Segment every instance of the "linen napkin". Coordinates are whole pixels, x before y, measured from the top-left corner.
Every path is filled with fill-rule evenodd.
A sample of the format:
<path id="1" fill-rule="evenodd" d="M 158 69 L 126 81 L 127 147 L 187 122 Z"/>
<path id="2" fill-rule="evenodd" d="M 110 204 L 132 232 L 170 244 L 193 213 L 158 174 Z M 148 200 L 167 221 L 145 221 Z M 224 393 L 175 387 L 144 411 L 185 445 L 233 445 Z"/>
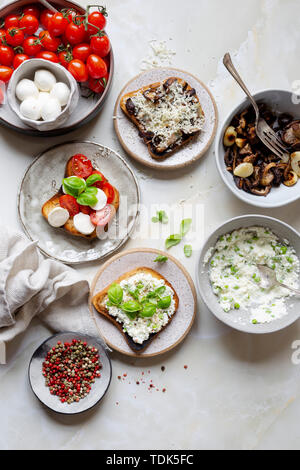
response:
<path id="1" fill-rule="evenodd" d="M 2 356 L 2 364 L 5 353 L 5 343 L 13 339 L 28 327 L 33 317 L 38 316 L 45 325 L 55 332 L 62 331 L 71 331 L 98 336 L 96 328 L 88 310 L 88 299 L 89 283 L 73 269 L 57 261 L 44 258 L 37 248 L 37 242 L 30 241 L 22 234 L 6 228 L 0 228 L 0 356 Z"/>

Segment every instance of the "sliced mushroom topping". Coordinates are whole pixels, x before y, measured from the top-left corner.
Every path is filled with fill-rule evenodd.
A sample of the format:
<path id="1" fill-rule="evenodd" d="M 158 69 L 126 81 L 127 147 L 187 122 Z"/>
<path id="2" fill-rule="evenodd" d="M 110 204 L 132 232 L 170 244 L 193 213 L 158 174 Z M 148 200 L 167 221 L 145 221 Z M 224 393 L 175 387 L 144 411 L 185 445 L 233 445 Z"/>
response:
<path id="1" fill-rule="evenodd" d="M 300 179 L 300 152 L 296 152 L 291 155 L 291 165 L 292 169 L 297 175 Z"/>
<path id="2" fill-rule="evenodd" d="M 277 166 L 276 165 L 275 163 L 270 163 L 264 168 L 260 182 L 262 186 L 267 186 L 271 184 L 275 177 L 273 172 L 271 172 L 271 169 Z"/>
<path id="3" fill-rule="evenodd" d="M 282 139 L 284 143 L 285 143 L 289 146 L 293 146 L 299 144 L 300 142 L 300 120 L 298 121 L 294 121 L 287 126 L 284 131 L 282 135 Z"/>
<path id="4" fill-rule="evenodd" d="M 187 92 L 186 90 L 186 95 L 190 97 L 195 96 L 196 94 L 196 90 L 193 88 L 189 89 Z"/>
<path id="5" fill-rule="evenodd" d="M 170 88 L 173 83 L 177 81 L 177 79 L 173 77 L 170 78 L 164 82 L 163 86 L 167 93 L 168 93 Z"/>
<path id="6" fill-rule="evenodd" d="M 250 145 L 248 142 L 240 151 L 240 155 L 243 156 L 250 155 L 252 154 L 252 150 Z"/>
<path id="7" fill-rule="evenodd" d="M 298 182 L 298 178 L 297 174 L 293 171 L 291 170 L 288 175 L 288 178 L 284 180 L 283 184 L 289 187 L 293 186 Z"/>
<path id="8" fill-rule="evenodd" d="M 240 138 L 236 138 L 236 141 L 235 142 L 237 146 L 241 149 L 243 149 L 247 143 L 247 140 L 245 139 Z"/>
<path id="9" fill-rule="evenodd" d="M 134 104 L 131 98 L 128 98 L 126 102 L 126 107 L 127 111 L 130 115 L 134 115 L 136 111 L 135 105 Z"/>
<path id="10" fill-rule="evenodd" d="M 250 163 L 254 164 L 255 163 L 257 159 L 257 155 L 252 154 L 250 155 L 249 155 L 243 159 L 243 162 L 246 163 Z"/>
<path id="11" fill-rule="evenodd" d="M 271 190 L 271 186 L 266 186 L 266 187 L 261 189 L 253 188 L 251 190 L 252 193 L 258 196 L 262 196 L 266 197 L 270 192 Z"/>

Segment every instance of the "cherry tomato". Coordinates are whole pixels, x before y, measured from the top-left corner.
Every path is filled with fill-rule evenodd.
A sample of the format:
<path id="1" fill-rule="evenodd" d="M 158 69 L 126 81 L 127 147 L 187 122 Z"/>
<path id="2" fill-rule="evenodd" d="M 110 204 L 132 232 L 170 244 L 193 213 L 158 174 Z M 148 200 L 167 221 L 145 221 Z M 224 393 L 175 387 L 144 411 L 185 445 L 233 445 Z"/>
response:
<path id="1" fill-rule="evenodd" d="M 81 82 L 86 82 L 88 79 L 88 74 L 86 66 L 81 60 L 77 59 L 73 59 L 69 64 L 68 69 L 68 71 L 72 74 L 76 81 Z"/>
<path id="2" fill-rule="evenodd" d="M 3 45 L 5 44 L 0 44 L 0 64 L 3 65 L 8 66 L 12 65 L 13 61 L 15 55 L 13 49 L 9 46 Z"/>
<path id="3" fill-rule="evenodd" d="M 18 66 L 22 64 L 22 63 L 31 58 L 28 55 L 24 54 L 16 54 L 13 61 L 13 65 L 14 69 L 18 68 Z"/>
<path id="4" fill-rule="evenodd" d="M 74 197 L 70 195 L 64 195 L 59 198 L 59 200 L 60 206 L 68 211 L 70 215 L 70 217 L 73 217 L 80 212 L 78 203 Z"/>
<path id="5" fill-rule="evenodd" d="M 29 35 L 31 35 L 35 33 L 39 27 L 39 22 L 37 18 L 31 14 L 26 14 L 20 19 L 19 24 L 20 28 L 23 28 L 23 32 Z"/>
<path id="6" fill-rule="evenodd" d="M 102 179 L 100 180 L 102 181 L 97 181 L 92 185 L 94 186 L 98 188 L 98 189 L 102 189 L 102 187 L 103 183 L 107 182 L 107 180 L 101 172 L 97 170 L 95 170 L 91 173 L 93 174 L 97 174 L 100 175 Z"/>
<path id="7" fill-rule="evenodd" d="M 22 46 L 24 50 L 24 53 L 30 56 L 35 56 L 41 51 L 42 47 L 40 39 L 35 36 L 29 36 L 29 37 L 25 39 Z"/>
<path id="8" fill-rule="evenodd" d="M 95 212 L 95 211 L 88 206 L 79 205 L 80 212 L 84 213 L 85 214 L 89 215 Z"/>
<path id="9" fill-rule="evenodd" d="M 109 182 L 105 182 L 102 186 L 102 189 L 105 193 L 107 197 L 107 204 L 111 204 L 114 201 L 115 197 L 115 192 L 113 187 Z"/>
<path id="10" fill-rule="evenodd" d="M 93 170 L 92 163 L 87 157 L 82 154 L 77 154 L 72 157 L 72 162 L 71 162 L 74 175 L 81 178 L 86 178 L 90 176 L 92 174 Z"/>
<path id="11" fill-rule="evenodd" d="M 59 61 L 57 54 L 51 51 L 41 51 L 34 57 L 37 58 L 38 58 L 50 61 L 56 63 L 60 62 Z"/>
<path id="12" fill-rule="evenodd" d="M 4 23 L 5 28 L 7 29 L 11 27 L 19 27 L 19 15 L 13 14 L 6 16 Z"/>
<path id="13" fill-rule="evenodd" d="M 23 30 L 22 30 L 17 27 L 11 27 L 7 29 L 6 34 L 6 43 L 14 47 L 19 46 L 23 43 L 24 39 L 24 34 Z"/>
<path id="14" fill-rule="evenodd" d="M 48 23 L 50 19 L 54 14 L 51 10 L 44 9 L 46 10 L 43 10 L 40 17 L 40 21 L 41 23 L 44 27 L 46 30 L 48 27 Z"/>
<path id="15" fill-rule="evenodd" d="M 58 56 L 60 64 L 67 69 L 71 60 L 73 60 L 73 56 L 71 52 L 67 51 L 61 51 Z"/>
<path id="16" fill-rule="evenodd" d="M 92 52 L 102 58 L 106 56 L 107 56 L 110 51 L 110 47 L 111 49 L 109 38 L 105 35 L 101 36 L 94 36 L 91 38 L 90 45 Z"/>
<path id="17" fill-rule="evenodd" d="M 61 43 L 61 40 L 58 38 L 50 36 L 52 35 L 48 32 L 50 31 L 45 30 L 40 32 L 39 37 L 41 41 L 43 48 L 47 50 L 47 51 L 56 52 Z"/>
<path id="18" fill-rule="evenodd" d="M 96 29 L 98 28 L 101 30 L 105 29 L 106 24 L 106 20 L 103 14 L 97 11 L 90 13 L 88 17 L 88 33 L 91 35 L 95 34 L 100 30 Z M 91 26 L 93 25 L 97 27 L 95 27 Z"/>
<path id="19" fill-rule="evenodd" d="M 5 83 L 7 83 L 10 79 L 13 72 L 13 69 L 10 67 L 2 65 L 0 65 L 0 81 L 2 81 Z"/>
<path id="20" fill-rule="evenodd" d="M 75 9 L 71 8 L 67 10 L 65 14 L 66 15 L 69 22 L 72 22 L 75 17 L 78 16 L 78 12 Z"/>
<path id="21" fill-rule="evenodd" d="M 93 92 L 98 94 L 103 93 L 103 92 L 106 87 L 107 82 L 109 77 L 107 73 L 106 76 L 102 78 L 98 79 L 93 79 L 92 77 L 89 81 L 89 87 Z"/>
<path id="22" fill-rule="evenodd" d="M 62 14 L 63 13 L 57 12 L 49 19 L 48 24 L 48 30 L 50 34 L 54 37 L 63 35 L 65 31 L 68 24 L 69 24 L 68 19 Z"/>
<path id="23" fill-rule="evenodd" d="M 4 95 L 2 90 L 0 87 L 0 105 L 2 105 L 4 101 Z"/>
<path id="24" fill-rule="evenodd" d="M 35 5 L 29 5 L 23 8 L 23 13 L 24 15 L 29 14 L 35 16 L 38 20 L 40 16 L 40 9 Z"/>
<path id="25" fill-rule="evenodd" d="M 89 44 L 85 43 L 83 43 L 78 45 L 77 45 L 74 47 L 72 52 L 73 54 L 74 59 L 78 59 L 84 62 L 86 62 L 86 61 L 88 57 L 91 53 L 91 50 Z"/>
<path id="26" fill-rule="evenodd" d="M 66 28 L 65 33 L 66 38 L 71 45 L 76 45 L 81 43 L 84 42 L 84 41 L 86 34 L 85 28 L 83 24 L 78 25 L 73 22 L 70 22 Z"/>
<path id="27" fill-rule="evenodd" d="M 87 62 L 87 68 L 89 76 L 96 79 L 104 77 L 107 73 L 107 68 L 106 64 L 103 60 L 103 59 L 98 56 L 94 54 L 92 54 L 88 57 Z"/>
<path id="28" fill-rule="evenodd" d="M 107 204 L 102 210 L 98 211 L 95 212 L 90 215 L 90 219 L 92 223 L 96 226 L 101 227 L 105 227 L 110 221 L 115 213 L 115 210 L 113 206 Z"/>

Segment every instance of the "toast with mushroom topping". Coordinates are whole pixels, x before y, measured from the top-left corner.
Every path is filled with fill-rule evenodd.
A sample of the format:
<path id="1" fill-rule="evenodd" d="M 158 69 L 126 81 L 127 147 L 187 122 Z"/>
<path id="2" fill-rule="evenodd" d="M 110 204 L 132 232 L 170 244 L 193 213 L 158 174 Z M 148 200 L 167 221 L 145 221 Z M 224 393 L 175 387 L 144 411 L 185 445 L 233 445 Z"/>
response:
<path id="1" fill-rule="evenodd" d="M 121 276 L 114 282 L 98 293 L 92 299 L 92 303 L 98 312 L 115 325 L 122 334 L 130 348 L 136 353 L 143 352 L 156 337 L 169 325 L 177 311 L 179 303 L 179 299 L 172 285 L 159 273 L 147 267 L 139 267 Z M 127 320 L 126 314 L 122 312 L 120 307 L 125 300 L 131 299 L 141 303 L 143 297 L 150 298 L 153 302 L 157 301 L 152 292 L 146 294 L 147 290 L 147 281 L 149 284 L 149 279 L 153 279 L 153 281 L 166 287 L 165 293 L 172 294 L 172 311 L 163 317 L 163 324 L 157 332 L 154 332 L 153 321 L 159 323 L 158 317 L 162 318 L 163 310 L 159 309 L 152 317 L 146 317 L 142 320 L 137 312 L 135 319 Z M 115 285 L 120 286 L 124 292 L 119 307 L 110 303 L 110 288 Z M 149 329 L 146 333 L 147 339 L 140 338 L 137 342 L 134 334 L 139 335 L 134 329 L 142 328 L 142 332 L 146 328 L 147 324 Z M 140 289 L 140 293 L 136 290 L 131 292 L 129 287 L 133 282 L 143 284 L 144 288 Z M 125 320 L 119 317 L 117 312 L 121 312 Z M 130 326 L 127 325 L 128 322 L 133 324 Z M 113 312 L 109 310 L 113 306 Z M 126 332 L 125 324 L 128 327 Z M 144 279 L 144 285 L 141 280 Z"/>
<path id="2" fill-rule="evenodd" d="M 43 204 L 41 212 L 44 218 L 48 221 L 48 217 L 52 210 L 58 207 L 61 207 L 60 202 L 60 198 L 65 195 L 61 186 L 58 192 L 47 201 Z M 70 234 L 77 237 L 81 237 L 89 240 L 97 238 L 96 225 L 94 231 L 89 235 L 85 235 L 77 230 L 74 225 L 73 217 L 71 215 L 65 224 L 62 228 Z M 116 213 L 119 207 L 120 199 L 118 190 L 113 186 L 114 194 L 113 200 L 109 203 L 114 207 Z M 72 156 L 66 164 L 65 173 L 64 177 L 66 178 L 74 175 L 72 163 Z M 108 228 L 108 223 L 104 228 L 106 232 Z M 93 167 L 93 171 L 97 171 L 97 169 Z"/>
<path id="3" fill-rule="evenodd" d="M 165 159 L 173 154 L 184 145 L 200 133 L 203 128 L 205 117 L 195 89 L 190 86 L 185 80 L 175 77 L 171 77 L 160 83 L 156 83 L 148 85 L 137 90 L 126 94 L 121 98 L 120 103 L 121 109 L 130 120 L 137 126 L 140 136 L 144 141 L 152 158 L 159 160 Z"/>

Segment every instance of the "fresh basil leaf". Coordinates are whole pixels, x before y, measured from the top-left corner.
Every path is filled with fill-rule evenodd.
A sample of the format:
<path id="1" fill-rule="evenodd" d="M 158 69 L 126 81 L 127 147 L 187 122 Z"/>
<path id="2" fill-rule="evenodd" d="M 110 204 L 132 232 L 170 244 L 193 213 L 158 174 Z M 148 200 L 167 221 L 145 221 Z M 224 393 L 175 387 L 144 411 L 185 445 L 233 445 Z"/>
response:
<path id="1" fill-rule="evenodd" d="M 166 239 L 165 244 L 166 249 L 170 249 L 170 248 L 179 244 L 182 238 L 182 235 L 178 234 L 173 234 L 175 235 L 171 235 Z"/>
<path id="2" fill-rule="evenodd" d="M 152 219 L 151 219 L 153 223 L 158 223 L 159 221 L 158 217 L 152 217 Z"/>
<path id="3" fill-rule="evenodd" d="M 123 299 L 123 290 L 119 284 L 114 283 L 109 287 L 108 292 L 108 297 L 110 302 L 114 305 L 119 306 Z"/>
<path id="4" fill-rule="evenodd" d="M 157 304 L 158 308 L 165 309 L 169 308 L 171 304 L 171 296 L 167 296 L 165 297 L 160 299 Z"/>
<path id="5" fill-rule="evenodd" d="M 128 290 L 128 292 L 134 299 L 138 301 L 139 299 L 139 290 L 137 289 L 133 290 L 135 291 L 131 290 Z"/>
<path id="6" fill-rule="evenodd" d="M 192 246 L 190 245 L 185 245 L 184 248 L 184 253 L 187 258 L 190 258 L 192 255 Z"/>
<path id="7" fill-rule="evenodd" d="M 144 285 L 141 281 L 137 284 L 136 288 L 139 290 L 141 290 L 144 286 Z"/>
<path id="8" fill-rule="evenodd" d="M 156 310 L 156 305 L 151 303 L 145 303 L 143 307 L 139 314 L 142 318 L 146 318 L 151 317 L 155 314 Z"/>
<path id="9" fill-rule="evenodd" d="M 139 312 L 125 312 L 125 313 L 129 318 L 131 320 L 135 320 L 137 316 L 137 313 Z"/>
<path id="10" fill-rule="evenodd" d="M 183 237 L 187 234 L 191 227 L 192 223 L 192 219 L 190 218 L 182 220 L 180 227 L 180 232 L 182 237 Z"/>
<path id="11" fill-rule="evenodd" d="M 126 313 L 132 313 L 139 312 L 142 308 L 141 304 L 138 302 L 134 300 L 130 300 L 132 301 L 128 301 L 120 305 L 120 308 Z"/>
<path id="12" fill-rule="evenodd" d="M 93 174 L 89 176 L 86 180 L 86 184 L 88 187 L 93 185 L 94 184 L 98 181 L 102 181 L 102 177 L 98 174 Z"/>
<path id="13" fill-rule="evenodd" d="M 162 285 L 164 286 L 158 287 L 160 288 L 155 289 L 155 292 L 156 296 L 160 296 L 165 292 L 166 288 L 166 286 Z"/>
<path id="14" fill-rule="evenodd" d="M 150 299 L 151 298 L 155 298 L 156 296 L 156 295 L 155 291 L 151 291 L 147 294 L 146 298 Z"/>
<path id="15" fill-rule="evenodd" d="M 78 204 L 83 205 L 89 206 L 93 206 L 97 204 L 98 200 L 95 194 L 93 194 L 89 193 L 86 191 L 80 195 L 77 199 Z M 97 189 L 96 187 L 95 189 Z"/>
<path id="16" fill-rule="evenodd" d="M 74 176 L 71 176 L 67 178 L 64 178 L 62 182 L 64 190 L 67 194 L 71 195 L 76 198 L 83 192 L 84 192 L 86 188 L 86 184 L 84 180 L 78 177 Z"/>
<path id="17" fill-rule="evenodd" d="M 168 259 L 168 257 L 161 255 L 160 255 L 153 261 L 156 262 L 165 263 Z"/>
<path id="18" fill-rule="evenodd" d="M 169 221 L 167 214 L 166 215 L 165 211 L 158 211 L 157 214 L 158 218 L 160 222 L 165 224 L 168 223 L 168 219 Z"/>
<path id="19" fill-rule="evenodd" d="M 91 186 L 89 187 L 87 187 L 85 191 L 85 193 L 89 194 L 96 195 L 98 191 L 98 188 Z"/>

